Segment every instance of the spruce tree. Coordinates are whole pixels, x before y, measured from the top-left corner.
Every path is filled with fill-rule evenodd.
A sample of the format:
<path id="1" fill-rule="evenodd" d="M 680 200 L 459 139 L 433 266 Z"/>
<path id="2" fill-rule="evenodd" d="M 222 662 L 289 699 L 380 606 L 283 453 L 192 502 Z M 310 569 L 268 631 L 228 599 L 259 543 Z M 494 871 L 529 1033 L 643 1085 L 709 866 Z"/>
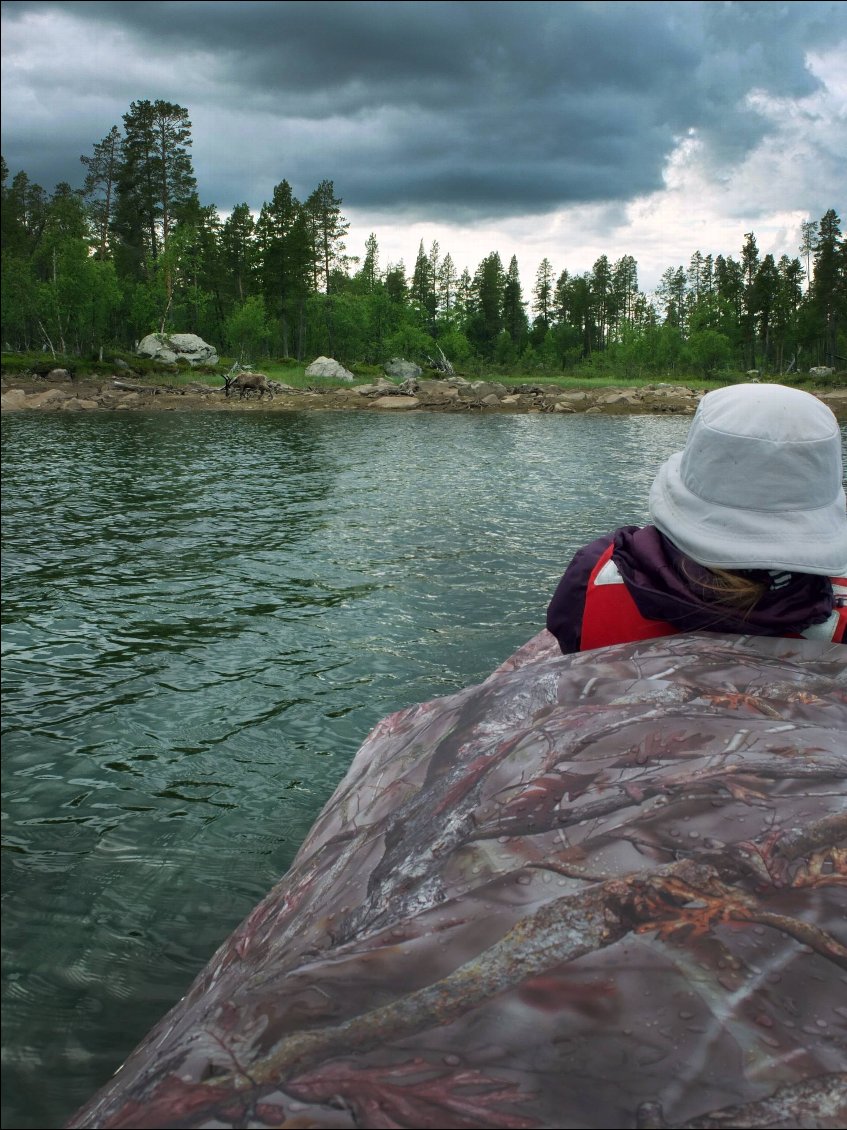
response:
<path id="1" fill-rule="evenodd" d="M 513 255 L 504 281 L 502 306 L 503 312 L 503 326 L 510 336 L 515 349 L 520 352 L 525 345 L 528 328 L 528 322 L 525 309 L 526 304 L 523 299 L 517 258 Z"/>
<path id="2" fill-rule="evenodd" d="M 545 256 L 540 263 L 537 271 L 533 293 L 533 308 L 543 336 L 551 324 L 551 314 L 553 302 L 553 269 L 549 260 Z"/>
<path id="3" fill-rule="evenodd" d="M 220 237 L 222 263 L 226 274 L 228 296 L 241 303 L 254 292 L 254 279 L 256 263 L 255 229 L 256 225 L 248 204 L 244 202 L 235 206 L 222 225 Z"/>
<path id="4" fill-rule="evenodd" d="M 256 237 L 259 273 L 267 311 L 277 321 L 283 354 L 302 356 L 304 346 L 306 301 L 312 286 L 315 260 L 311 221 L 304 208 L 294 196 L 290 185 L 285 179 L 274 188 L 272 200 L 262 206 L 256 226 Z"/>

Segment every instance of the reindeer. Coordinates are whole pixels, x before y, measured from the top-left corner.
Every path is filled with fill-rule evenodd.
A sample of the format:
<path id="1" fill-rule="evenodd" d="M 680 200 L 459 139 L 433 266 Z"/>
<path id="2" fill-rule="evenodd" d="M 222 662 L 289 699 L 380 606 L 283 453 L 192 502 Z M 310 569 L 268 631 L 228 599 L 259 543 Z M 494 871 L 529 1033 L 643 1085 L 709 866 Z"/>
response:
<path id="1" fill-rule="evenodd" d="M 225 385 L 225 394 L 228 399 L 232 389 L 237 389 L 240 394 L 240 399 L 244 398 L 248 391 L 258 391 L 261 400 L 266 392 L 273 400 L 273 390 L 267 378 L 264 374 L 252 372 L 242 372 L 233 377 L 224 377 Z"/>

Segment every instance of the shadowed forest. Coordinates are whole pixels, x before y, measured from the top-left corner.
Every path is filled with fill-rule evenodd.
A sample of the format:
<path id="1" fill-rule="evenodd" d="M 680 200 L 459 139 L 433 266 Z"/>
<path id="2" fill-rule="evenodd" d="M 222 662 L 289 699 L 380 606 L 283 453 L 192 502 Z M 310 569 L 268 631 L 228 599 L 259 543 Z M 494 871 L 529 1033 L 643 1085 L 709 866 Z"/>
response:
<path id="1" fill-rule="evenodd" d="M 516 257 L 505 264 L 495 249 L 473 271 L 458 270 L 448 249 L 420 244 L 415 262 L 382 263 L 375 234 L 357 256 L 345 244 L 349 227 L 333 182 L 325 179 L 301 202 L 283 178 L 256 214 L 244 201 L 222 214 L 214 204 L 201 205 L 190 153 L 192 142 L 188 110 L 170 102 L 133 101 L 123 120 L 81 157 L 80 185 L 60 183 L 50 192 L 2 163 L 2 349 L 95 358 L 107 351 L 129 350 L 150 331 L 195 333 L 235 358 L 256 363 L 273 358 L 307 359 L 324 354 L 352 364 L 377 364 L 394 355 L 422 361 L 441 352 L 464 371 L 643 379 L 692 376 L 727 380 L 754 369 L 770 376 L 807 372 L 812 365 L 844 370 L 847 356 L 847 247 L 835 209 L 803 224 L 797 257 L 761 255 L 752 231 L 735 255 L 697 250 L 688 264 L 668 265 L 654 294 L 641 291 L 635 258 L 600 256 L 589 271 L 578 275 L 544 257 L 537 267 L 531 293 L 525 294 Z"/>

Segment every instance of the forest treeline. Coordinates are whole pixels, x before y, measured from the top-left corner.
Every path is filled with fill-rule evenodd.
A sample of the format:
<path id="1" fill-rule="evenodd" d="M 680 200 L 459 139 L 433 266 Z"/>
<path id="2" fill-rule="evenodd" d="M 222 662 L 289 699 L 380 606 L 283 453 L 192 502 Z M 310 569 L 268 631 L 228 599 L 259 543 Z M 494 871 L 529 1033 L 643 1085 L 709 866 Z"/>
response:
<path id="1" fill-rule="evenodd" d="M 81 159 L 85 179 L 79 187 L 60 182 L 51 193 L 2 163 L 2 339 L 4 349 L 95 357 L 107 350 L 129 350 L 150 331 L 194 332 L 226 353 L 255 362 L 264 358 L 333 356 L 347 363 L 377 364 L 394 355 L 420 360 L 441 350 L 456 365 L 470 367 L 477 363 L 523 373 L 601 372 L 636 378 L 685 371 L 710 376 L 755 369 L 779 375 L 821 364 L 844 369 L 847 347 L 847 247 L 835 209 L 803 225 L 798 257 L 760 255 L 754 233 L 748 233 L 737 256 L 696 252 L 688 264 L 667 267 L 654 296 L 640 291 L 636 260 L 627 254 L 615 262 L 601 254 L 590 271 L 575 275 L 542 259 L 530 295 L 524 295 L 516 257 L 506 265 L 493 250 L 473 272 L 458 271 L 450 254 L 436 243 L 419 249 L 410 271 L 403 262 L 381 264 L 377 238 L 371 234 L 360 257 L 349 256 L 345 240 L 349 227 L 332 181 L 324 180 L 301 202 L 284 179 L 256 214 L 243 202 L 223 217 L 215 205 L 201 205 L 191 159 L 191 126 L 187 109 L 161 100 L 133 102 L 122 120 Z"/>

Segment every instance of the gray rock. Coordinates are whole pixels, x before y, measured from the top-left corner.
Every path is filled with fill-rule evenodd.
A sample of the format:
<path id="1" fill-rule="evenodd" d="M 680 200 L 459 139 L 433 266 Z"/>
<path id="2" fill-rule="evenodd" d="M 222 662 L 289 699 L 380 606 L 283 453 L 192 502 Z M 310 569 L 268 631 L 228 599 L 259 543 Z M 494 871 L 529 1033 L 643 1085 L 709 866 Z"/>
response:
<path id="1" fill-rule="evenodd" d="M 20 389 L 14 389 L 3 392 L 0 398 L 0 411 L 4 412 L 17 411 L 25 408 L 27 399 L 25 392 Z"/>
<path id="2" fill-rule="evenodd" d="M 350 391 L 363 397 L 375 397 L 390 394 L 397 391 L 398 387 L 392 382 L 380 377 L 375 383 L 364 385 L 358 385 Z"/>
<path id="3" fill-rule="evenodd" d="M 373 408 L 394 410 L 401 409 L 413 409 L 419 406 L 419 399 L 413 396 L 396 395 L 392 396 L 382 396 L 373 401 Z"/>
<path id="4" fill-rule="evenodd" d="M 410 379 L 414 380 L 420 377 L 422 373 L 421 367 L 416 364 L 401 358 L 394 357 L 384 364 L 384 371 L 387 376 L 405 380 Z"/>
<path id="5" fill-rule="evenodd" d="M 352 382 L 355 376 L 335 360 L 321 356 L 314 361 L 305 369 L 305 376 L 312 378 L 332 379 Z"/>
<path id="6" fill-rule="evenodd" d="M 468 400 L 474 402 L 483 402 L 487 396 L 495 396 L 498 400 L 508 392 L 505 386 L 497 382 L 476 381 L 459 385 L 459 394 L 462 400 Z"/>
<path id="7" fill-rule="evenodd" d="M 615 391 L 598 397 L 597 403 L 603 405 L 626 404 L 637 404 L 640 398 L 636 393 L 625 391 Z"/>
<path id="8" fill-rule="evenodd" d="M 84 398 L 70 397 L 60 402 L 59 407 L 64 411 L 86 411 L 98 409 L 100 406 L 97 401 L 89 398 Z"/>
<path id="9" fill-rule="evenodd" d="M 28 398 L 27 407 L 38 408 L 58 408 L 71 395 L 67 392 L 59 389 L 51 389 L 43 392 L 36 393 Z"/>
<path id="10" fill-rule="evenodd" d="M 809 375 L 810 375 L 816 378 L 822 378 L 834 375 L 835 370 L 833 368 L 825 366 L 816 366 L 809 369 Z"/>
<path id="11" fill-rule="evenodd" d="M 49 371 L 46 376 L 46 379 L 52 381 L 69 381 L 72 379 L 71 374 L 66 368 L 56 368 Z"/>
<path id="12" fill-rule="evenodd" d="M 153 333 L 143 338 L 136 350 L 137 355 L 148 357 L 164 364 L 175 364 L 180 358 L 188 361 L 192 366 L 201 364 L 214 365 L 218 364 L 218 356 L 214 348 L 197 335 L 191 334 L 169 334 Z"/>
<path id="13" fill-rule="evenodd" d="M 426 404 L 441 404 L 457 400 L 459 396 L 459 389 L 445 382 L 434 380 L 424 380 L 417 382 L 417 394 Z"/>

